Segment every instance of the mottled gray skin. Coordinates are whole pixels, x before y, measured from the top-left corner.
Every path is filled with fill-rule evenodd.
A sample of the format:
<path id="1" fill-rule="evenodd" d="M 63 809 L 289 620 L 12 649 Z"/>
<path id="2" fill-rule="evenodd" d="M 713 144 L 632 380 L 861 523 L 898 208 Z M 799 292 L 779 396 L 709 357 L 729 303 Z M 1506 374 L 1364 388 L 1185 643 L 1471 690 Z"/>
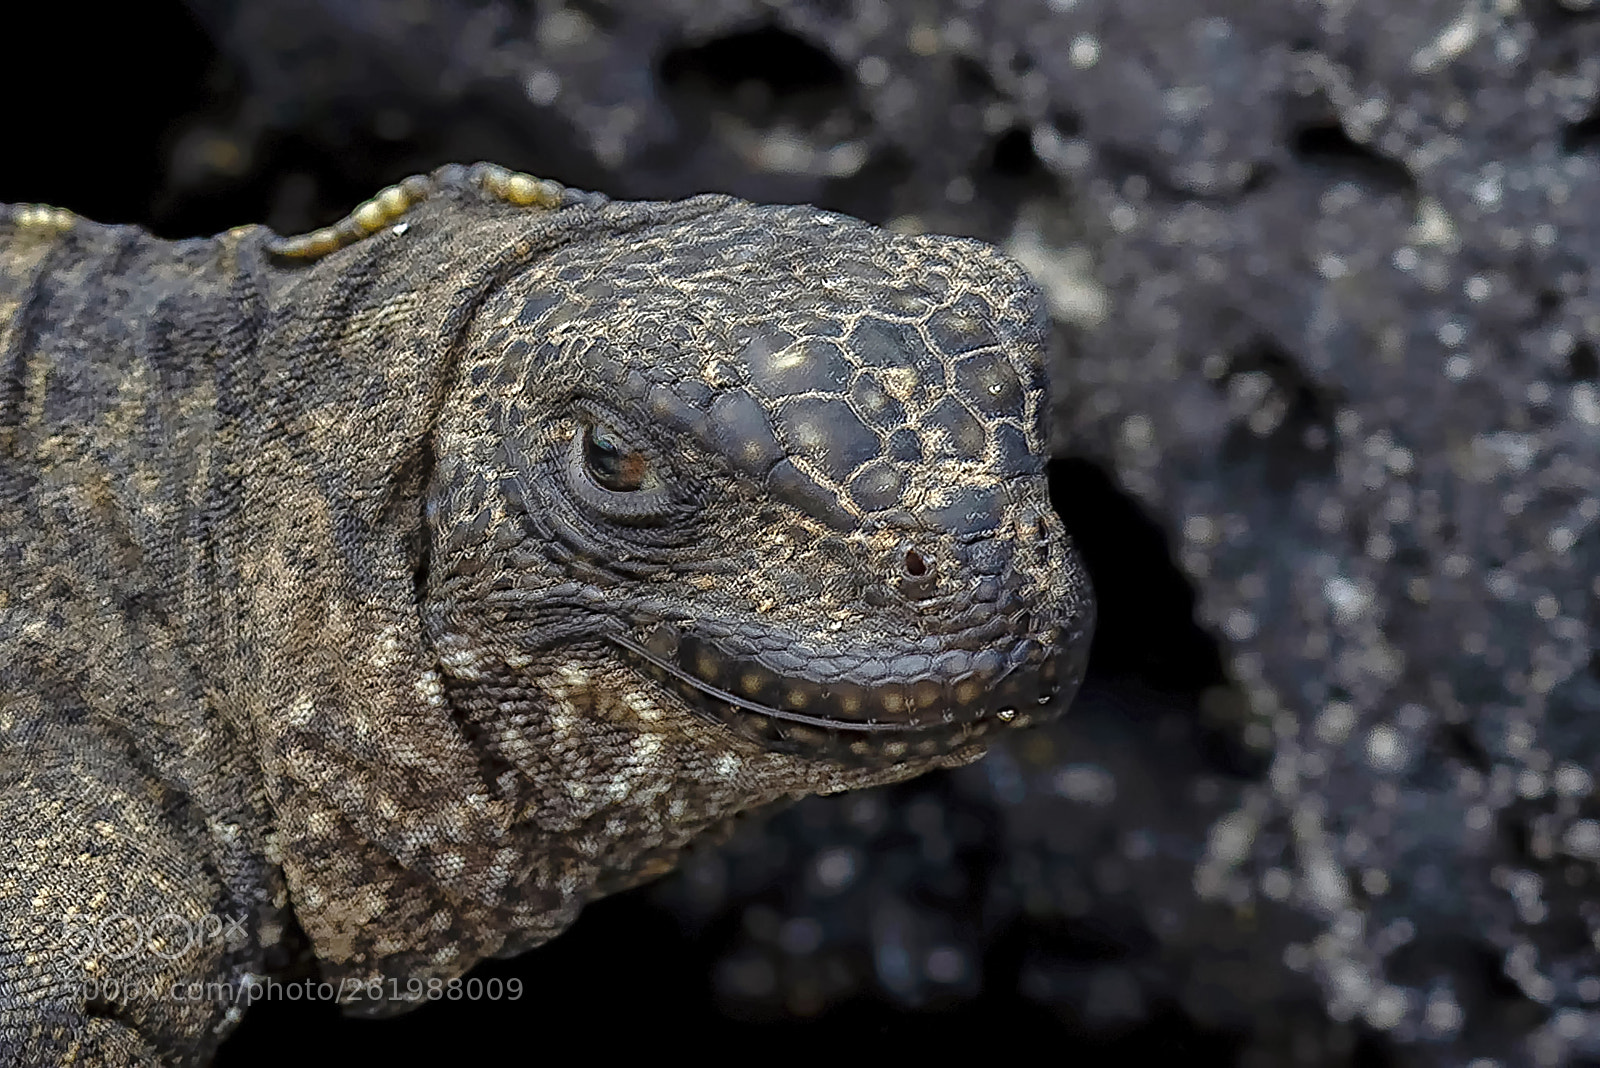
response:
<path id="1" fill-rule="evenodd" d="M 0 1064 L 203 1064 L 243 1010 L 234 984 L 284 967 L 302 929 L 319 970 L 354 1012 L 403 1010 L 408 979 L 449 981 L 486 956 L 516 953 L 559 933 L 587 900 L 665 871 L 688 841 L 752 805 L 881 783 L 977 758 L 994 730 L 1058 714 L 1078 686 L 1093 613 L 1088 584 L 1045 494 L 1043 312 L 1027 277 L 992 248 L 969 240 L 896 236 L 806 207 L 760 207 L 715 195 L 673 204 L 615 203 L 483 167 L 446 169 L 383 194 L 334 231 L 286 241 L 256 227 L 176 244 L 43 209 L 0 210 Z"/>

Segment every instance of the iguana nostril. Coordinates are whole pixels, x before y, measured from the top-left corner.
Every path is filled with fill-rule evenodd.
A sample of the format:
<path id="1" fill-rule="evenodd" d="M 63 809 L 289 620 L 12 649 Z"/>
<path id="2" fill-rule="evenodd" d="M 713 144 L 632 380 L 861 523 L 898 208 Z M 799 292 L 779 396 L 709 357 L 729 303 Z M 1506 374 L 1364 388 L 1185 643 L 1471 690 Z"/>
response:
<path id="1" fill-rule="evenodd" d="M 904 548 L 899 564 L 899 589 L 903 595 L 913 600 L 925 600 L 933 594 L 937 577 L 937 559 L 913 547 Z"/>

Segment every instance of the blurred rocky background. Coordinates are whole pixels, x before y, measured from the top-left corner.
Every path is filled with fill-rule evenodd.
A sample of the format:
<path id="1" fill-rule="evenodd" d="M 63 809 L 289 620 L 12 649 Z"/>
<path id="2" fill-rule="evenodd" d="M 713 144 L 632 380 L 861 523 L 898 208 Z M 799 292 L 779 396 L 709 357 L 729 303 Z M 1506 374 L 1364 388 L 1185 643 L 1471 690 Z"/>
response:
<path id="1" fill-rule="evenodd" d="M 1600 294 L 1600 3 L 1567 0 L 153 0 L 133 6 L 15 4 L 6 15 L 1 200 L 41 200 L 180 237 L 260 220 L 289 233 L 332 221 L 382 185 L 445 161 L 485 158 L 623 198 L 663 198 L 716 189 L 763 201 L 808 201 L 895 228 L 971 234 L 1005 246 L 1044 286 L 1057 322 L 1054 490 L 1095 576 L 1104 614 L 1089 682 L 1073 714 L 964 770 L 877 793 L 814 800 L 749 826 L 656 886 L 596 905 L 555 944 L 481 972 L 525 980 L 518 1003 L 441 1004 L 384 1024 L 344 1022 L 325 1004 L 257 1008 L 225 1050 L 223 1065 L 547 1056 L 555 1043 L 636 1057 L 690 1044 L 740 1055 L 1030 1055 L 1090 1066 L 1149 1056 L 1187 1065 L 1571 1065 L 1600 1063 L 1600 810 L 1594 792 L 1600 748 Z"/>

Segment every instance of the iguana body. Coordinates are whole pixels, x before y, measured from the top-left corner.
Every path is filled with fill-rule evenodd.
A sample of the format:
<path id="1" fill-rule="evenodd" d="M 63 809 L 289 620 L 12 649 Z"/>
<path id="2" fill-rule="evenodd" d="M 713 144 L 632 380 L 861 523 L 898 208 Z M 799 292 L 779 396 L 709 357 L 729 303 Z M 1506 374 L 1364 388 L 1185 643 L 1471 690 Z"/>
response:
<path id="1" fill-rule="evenodd" d="M 176 244 L 39 207 L 0 210 L 0 1064 L 204 1064 L 240 1013 L 235 985 L 283 966 L 292 924 L 304 930 L 320 971 L 358 1012 L 406 1008 L 407 980 L 458 977 L 483 957 L 519 952 L 560 932 L 585 901 L 663 872 L 688 840 L 753 804 L 886 782 L 976 758 L 995 729 L 1059 712 L 1078 682 L 1093 612 L 1086 581 L 1049 504 L 1042 475 L 1043 317 L 1035 290 L 991 247 L 960 239 L 896 236 L 809 208 L 766 208 L 715 195 L 677 203 L 616 203 L 482 166 L 446 169 L 385 192 L 336 229 L 286 241 L 258 227 Z"/>

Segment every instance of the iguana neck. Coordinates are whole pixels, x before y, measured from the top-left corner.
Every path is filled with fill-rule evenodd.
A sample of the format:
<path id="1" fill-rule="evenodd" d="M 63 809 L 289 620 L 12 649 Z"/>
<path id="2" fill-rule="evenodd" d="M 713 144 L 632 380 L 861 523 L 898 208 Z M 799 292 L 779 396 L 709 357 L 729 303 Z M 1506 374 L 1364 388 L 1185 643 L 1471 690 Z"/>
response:
<path id="1" fill-rule="evenodd" d="M 26 562 L 12 573 L 12 610 L 39 620 L 27 669 L 53 698 L 45 728 L 93 732 L 111 751 L 124 750 L 149 779 L 170 792 L 211 848 L 211 862 L 240 900 L 270 899 L 265 862 L 266 799 L 258 766 L 249 759 L 251 728 L 219 679 L 217 654 L 229 632 L 220 543 L 236 503 L 225 426 L 229 368 L 243 364 L 254 345 L 258 321 L 247 230 L 216 238 L 168 243 L 131 228 L 98 225 L 52 209 L 0 207 L 0 507 L 6 508 L 7 542 Z"/>

